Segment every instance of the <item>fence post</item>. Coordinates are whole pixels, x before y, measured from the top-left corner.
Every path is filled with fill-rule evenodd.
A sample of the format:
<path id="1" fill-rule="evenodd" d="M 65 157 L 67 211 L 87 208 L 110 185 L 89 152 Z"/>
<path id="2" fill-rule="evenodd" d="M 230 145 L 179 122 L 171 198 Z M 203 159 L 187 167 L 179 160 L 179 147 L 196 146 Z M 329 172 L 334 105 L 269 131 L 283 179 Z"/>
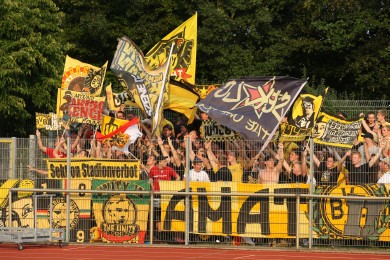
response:
<path id="1" fill-rule="evenodd" d="M 70 189 L 71 171 L 71 139 L 68 135 L 67 140 L 67 189 Z M 69 242 L 70 234 L 70 192 L 67 192 L 66 195 L 66 202 L 67 200 L 66 207 L 66 240 L 67 244 Z"/>
<path id="2" fill-rule="evenodd" d="M 297 192 L 296 203 L 296 247 L 298 250 L 299 246 L 299 235 L 300 225 L 299 227 L 300 221 L 300 210 L 299 212 L 300 204 L 300 197 L 298 193 Z"/>
<path id="3" fill-rule="evenodd" d="M 35 164 L 36 156 L 36 152 L 35 154 L 36 148 L 35 150 L 36 144 L 36 142 L 35 135 L 30 135 L 29 137 L 29 141 L 28 164 L 34 167 L 36 166 Z M 35 176 L 33 173 L 29 172 L 28 173 L 28 178 L 34 180 L 35 180 Z"/>
<path id="4" fill-rule="evenodd" d="M 9 211 L 8 218 L 8 226 L 11 227 L 12 227 L 12 191 L 10 188 L 9 192 L 8 201 L 8 207 Z"/>
<path id="5" fill-rule="evenodd" d="M 11 140 L 12 140 L 11 145 L 11 164 L 10 179 L 16 179 L 17 177 L 17 169 L 16 165 L 17 157 L 17 141 L 16 137 L 12 137 Z"/>
<path id="6" fill-rule="evenodd" d="M 189 224 L 190 216 L 189 217 L 190 209 L 190 195 L 187 194 L 185 197 L 185 246 L 189 245 L 189 228 L 190 222 Z M 185 180 L 186 182 L 186 189 L 185 187 L 186 192 L 189 192 L 189 185 L 190 179 L 189 175 L 190 163 L 190 153 L 191 139 L 192 138 L 188 137 L 185 144 L 186 146 L 186 165 L 185 172 L 184 176 L 186 176 Z"/>
<path id="7" fill-rule="evenodd" d="M 314 191 L 314 147 L 314 143 L 313 138 L 311 138 L 309 139 L 310 143 L 310 173 L 311 177 L 310 184 L 310 195 L 313 195 Z M 309 201 L 309 249 L 313 248 L 312 247 L 313 235 L 312 236 L 313 230 L 313 198 L 310 198 Z"/>

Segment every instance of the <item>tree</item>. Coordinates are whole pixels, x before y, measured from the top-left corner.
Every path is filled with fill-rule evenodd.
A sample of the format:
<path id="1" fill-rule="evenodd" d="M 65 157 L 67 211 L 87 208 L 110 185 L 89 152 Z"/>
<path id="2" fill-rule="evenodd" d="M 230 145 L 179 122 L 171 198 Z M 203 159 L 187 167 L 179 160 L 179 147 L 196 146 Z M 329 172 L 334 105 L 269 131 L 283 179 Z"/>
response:
<path id="1" fill-rule="evenodd" d="M 0 128 L 0 136 L 25 136 L 33 131 L 35 119 L 35 111 L 53 111 L 55 107 L 57 89 L 61 83 L 61 76 L 67 44 L 62 39 L 62 31 L 61 27 L 63 15 L 51 0 L 0 0 L 0 12 L 3 17 L 0 22 L 0 113 L 2 120 Z"/>

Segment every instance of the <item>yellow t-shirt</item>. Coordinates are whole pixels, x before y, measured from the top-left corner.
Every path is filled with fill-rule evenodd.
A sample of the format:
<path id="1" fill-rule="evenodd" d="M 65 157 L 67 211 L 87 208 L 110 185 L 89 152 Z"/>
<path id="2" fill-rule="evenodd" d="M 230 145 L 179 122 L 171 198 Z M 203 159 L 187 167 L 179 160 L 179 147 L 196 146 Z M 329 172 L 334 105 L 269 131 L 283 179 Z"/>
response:
<path id="1" fill-rule="evenodd" d="M 228 168 L 231 172 L 232 176 L 232 182 L 241 183 L 242 181 L 243 172 L 243 168 L 241 164 L 237 163 L 234 165 L 229 165 Z"/>

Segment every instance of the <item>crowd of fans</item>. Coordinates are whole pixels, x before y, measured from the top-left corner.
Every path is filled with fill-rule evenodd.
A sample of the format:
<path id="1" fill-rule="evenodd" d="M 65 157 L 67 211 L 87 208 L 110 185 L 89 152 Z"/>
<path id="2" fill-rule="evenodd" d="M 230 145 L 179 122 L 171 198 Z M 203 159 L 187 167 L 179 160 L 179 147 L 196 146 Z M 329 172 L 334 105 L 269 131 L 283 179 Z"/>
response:
<path id="1" fill-rule="evenodd" d="M 172 171 L 178 175 L 180 180 L 185 179 L 186 156 L 188 153 L 191 163 L 189 177 L 191 181 L 226 181 L 269 184 L 284 183 L 308 183 L 312 180 L 314 184 L 321 185 L 383 183 L 388 183 L 390 179 L 387 174 L 390 162 L 390 124 L 386 122 L 386 110 L 379 110 L 376 114 L 371 112 L 366 115 L 361 128 L 352 149 L 346 150 L 335 147 L 315 145 L 313 153 L 313 172 L 310 168 L 310 149 L 307 141 L 295 142 L 270 143 L 263 152 L 258 152 L 258 146 L 255 140 L 244 140 L 216 141 L 204 140 L 200 137 L 199 128 L 202 120 L 208 120 L 208 115 L 202 112 L 194 123 L 188 125 L 184 116 L 178 116 L 173 124 L 164 117 L 157 135 L 151 136 L 152 123 L 150 119 L 140 120 L 139 126 L 144 135 L 130 146 L 128 152 L 112 149 L 110 141 L 97 141 L 94 137 L 95 130 L 92 126 L 83 124 L 78 128 L 72 128 L 63 136 L 57 138 L 55 147 L 51 148 L 43 146 L 40 131 L 36 131 L 38 146 L 49 158 L 65 158 L 67 154 L 67 147 L 65 139 L 68 135 L 71 139 L 71 156 L 77 158 L 137 159 L 141 161 L 141 178 L 157 180 L 162 177 L 150 175 L 151 170 L 155 167 Z M 132 110 L 128 113 L 119 111 L 114 115 L 120 119 L 132 119 L 137 116 Z M 189 147 L 185 146 L 189 141 Z"/>
<path id="2" fill-rule="evenodd" d="M 364 119 L 352 149 L 341 149 L 337 147 L 314 145 L 313 154 L 313 162 L 310 163 L 310 147 L 307 141 L 295 142 L 271 142 L 261 153 L 256 140 L 232 140 L 228 141 L 214 140 L 203 140 L 200 136 L 199 128 L 203 120 L 209 120 L 207 114 L 201 112 L 193 124 L 187 124 L 186 117 L 178 116 L 172 123 L 163 117 L 161 127 L 157 131 L 158 135 L 151 136 L 152 124 L 150 119 L 140 120 L 139 127 L 143 134 L 136 142 L 129 147 L 129 151 L 125 152 L 113 149 L 109 141 L 98 142 L 94 137 L 95 129 L 91 126 L 83 124 L 78 128 L 72 128 L 63 136 L 57 138 L 55 147 L 51 148 L 43 146 L 40 131 L 36 131 L 38 146 L 49 158 L 65 158 L 67 154 L 67 145 L 65 141 L 67 137 L 71 137 L 71 157 L 82 158 L 88 157 L 126 160 L 136 159 L 141 161 L 140 174 L 142 180 L 149 180 L 152 190 L 160 191 L 159 180 L 187 180 L 201 182 L 234 182 L 267 184 L 300 183 L 312 183 L 316 185 L 335 185 L 342 184 L 359 185 L 375 183 L 390 183 L 390 124 L 386 122 L 386 110 L 380 110 L 375 113 L 371 112 L 366 115 L 361 115 Z M 158 195 L 155 200 L 154 214 L 156 223 L 155 230 L 161 230 L 160 223 L 161 210 Z M 114 115 L 118 118 L 130 120 L 137 116 L 133 111 L 127 112 L 119 111 Z M 40 170 L 29 166 L 29 170 L 47 175 L 46 170 Z M 189 156 L 190 164 L 188 176 L 185 172 L 187 155 Z M 315 169 L 310 170 L 310 164 Z"/>

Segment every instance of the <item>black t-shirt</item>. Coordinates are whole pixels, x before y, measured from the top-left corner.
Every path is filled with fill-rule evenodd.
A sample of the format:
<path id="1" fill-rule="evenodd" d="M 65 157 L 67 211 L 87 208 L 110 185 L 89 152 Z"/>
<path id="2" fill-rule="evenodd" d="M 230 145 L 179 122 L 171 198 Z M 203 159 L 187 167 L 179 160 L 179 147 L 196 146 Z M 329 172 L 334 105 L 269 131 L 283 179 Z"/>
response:
<path id="1" fill-rule="evenodd" d="M 185 166 L 184 167 L 183 163 L 181 163 L 180 166 L 176 166 L 175 164 L 171 164 L 170 167 L 174 169 L 178 174 L 179 175 L 181 180 L 185 179 L 184 178 Z"/>
<path id="2" fill-rule="evenodd" d="M 227 166 L 222 166 L 224 167 L 219 168 L 217 172 L 214 175 L 211 181 L 232 181 L 232 176 L 231 172 L 228 168 Z"/>
<path id="3" fill-rule="evenodd" d="M 307 174 L 306 176 L 300 175 L 295 175 L 292 171 L 289 175 L 287 172 L 282 172 L 279 176 L 279 182 L 277 183 L 307 183 Z"/>
<path id="4" fill-rule="evenodd" d="M 290 178 L 289 184 L 290 183 L 307 183 L 307 179 L 308 175 L 305 176 L 301 175 L 296 175 L 293 173 L 291 173 Z"/>
<path id="5" fill-rule="evenodd" d="M 346 163 L 346 168 L 348 171 L 348 184 L 351 185 L 360 185 L 367 184 L 368 182 L 368 177 L 370 170 L 369 164 L 367 163 L 363 164 L 358 167 L 353 166 L 351 162 L 347 162 L 349 163 Z"/>
<path id="6" fill-rule="evenodd" d="M 315 173 L 316 184 L 319 185 L 336 185 L 340 173 L 337 168 L 337 166 L 330 169 L 329 170 L 326 166 L 326 162 L 321 162 Z"/>

